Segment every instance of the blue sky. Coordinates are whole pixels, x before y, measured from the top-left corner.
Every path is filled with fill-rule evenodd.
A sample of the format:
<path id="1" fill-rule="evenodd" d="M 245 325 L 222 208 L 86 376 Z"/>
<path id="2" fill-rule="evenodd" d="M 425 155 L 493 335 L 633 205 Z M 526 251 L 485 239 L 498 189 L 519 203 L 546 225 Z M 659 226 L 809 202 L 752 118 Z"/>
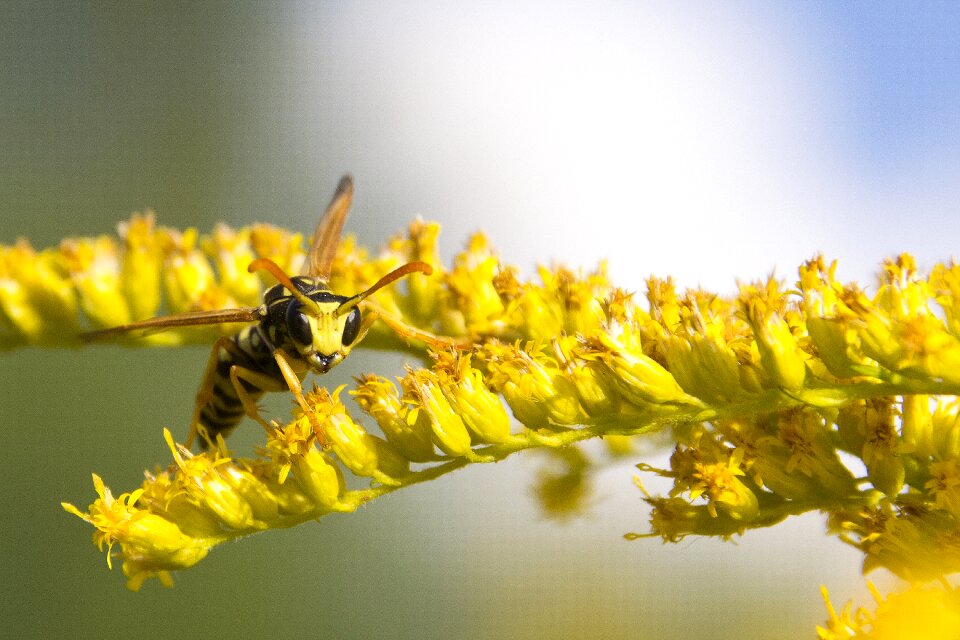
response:
<path id="1" fill-rule="evenodd" d="M 845 124 L 853 144 L 864 153 L 860 162 L 882 176 L 915 159 L 934 154 L 956 159 L 960 145 L 960 4 L 953 2 L 881 3 L 819 3 L 811 14 L 819 36 L 813 43 L 822 45 L 836 72 L 835 82 L 848 89 L 851 111 Z"/>

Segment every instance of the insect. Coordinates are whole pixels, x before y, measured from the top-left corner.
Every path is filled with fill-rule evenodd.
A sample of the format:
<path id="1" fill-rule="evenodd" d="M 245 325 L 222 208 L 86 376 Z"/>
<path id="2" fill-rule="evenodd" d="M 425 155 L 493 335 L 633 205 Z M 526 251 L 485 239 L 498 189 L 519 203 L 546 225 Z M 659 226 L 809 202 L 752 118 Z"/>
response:
<path id="1" fill-rule="evenodd" d="M 403 277 L 416 272 L 431 275 L 432 267 L 424 262 L 410 262 L 388 273 L 366 290 L 352 296 L 342 296 L 330 290 L 328 280 L 343 226 L 352 200 L 353 188 L 352 180 L 348 174 L 340 180 L 335 193 L 313 235 L 303 275 L 290 277 L 274 262 L 265 258 L 254 260 L 248 267 L 249 272 L 267 271 L 279 282 L 264 293 L 262 305 L 256 307 L 189 312 L 154 318 L 83 334 L 83 341 L 94 341 L 136 331 L 150 332 L 184 326 L 246 322 L 255 323 L 234 335 L 219 338 L 213 346 L 196 400 L 187 445 L 191 446 L 197 435 L 201 435 L 200 447 L 209 447 L 220 433 L 225 436 L 247 415 L 270 431 L 271 427 L 260 414 L 256 402 L 266 392 L 290 390 L 307 415 L 311 415 L 302 392 L 302 382 L 308 372 L 325 373 L 342 361 L 363 337 L 377 318 L 382 318 L 401 338 L 414 339 L 435 346 L 448 344 L 443 338 L 415 328 L 376 310 L 363 316 L 359 305 L 371 294 Z M 319 425 L 313 423 L 314 433 L 322 446 L 325 442 Z"/>

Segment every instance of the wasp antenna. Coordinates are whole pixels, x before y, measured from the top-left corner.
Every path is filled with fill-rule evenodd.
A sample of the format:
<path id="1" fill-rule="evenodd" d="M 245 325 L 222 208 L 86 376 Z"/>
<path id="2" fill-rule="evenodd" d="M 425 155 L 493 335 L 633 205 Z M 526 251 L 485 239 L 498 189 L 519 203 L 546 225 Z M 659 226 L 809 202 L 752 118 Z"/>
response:
<path id="1" fill-rule="evenodd" d="M 334 195 L 334 199 L 347 192 L 353 190 L 353 179 L 351 174 L 344 174 L 339 181 Z"/>
<path id="2" fill-rule="evenodd" d="M 389 285 L 401 278 L 413 273 L 419 272 L 429 276 L 433 273 L 433 268 L 427 263 L 420 261 L 414 261 L 401 266 L 385 275 L 374 284 L 366 290 L 354 296 L 343 303 L 337 310 L 337 316 L 341 315 L 356 306 L 366 298 L 380 289 Z"/>
<path id="3" fill-rule="evenodd" d="M 259 270 L 268 271 L 281 284 L 290 291 L 293 296 L 302 304 L 312 310 L 315 315 L 320 315 L 320 309 L 316 302 L 301 292 L 293 283 L 289 277 L 276 263 L 269 259 L 265 258 L 260 258 L 251 262 L 248 266 L 248 272 L 252 273 Z"/>

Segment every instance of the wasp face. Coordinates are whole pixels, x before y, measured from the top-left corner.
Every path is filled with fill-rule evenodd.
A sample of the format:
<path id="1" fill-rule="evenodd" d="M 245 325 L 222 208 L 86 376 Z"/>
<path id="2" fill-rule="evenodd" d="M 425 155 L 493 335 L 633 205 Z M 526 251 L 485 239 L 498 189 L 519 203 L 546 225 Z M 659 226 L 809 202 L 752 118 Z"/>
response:
<path id="1" fill-rule="evenodd" d="M 294 299 L 288 305 L 285 318 L 287 333 L 300 355 L 312 370 L 324 373 L 341 362 L 349 352 L 360 331 L 361 315 L 358 306 L 353 306 L 347 311 L 342 311 L 341 307 L 349 298 L 332 294 L 326 291 L 319 291 L 309 296 L 317 305 L 313 308 Z"/>

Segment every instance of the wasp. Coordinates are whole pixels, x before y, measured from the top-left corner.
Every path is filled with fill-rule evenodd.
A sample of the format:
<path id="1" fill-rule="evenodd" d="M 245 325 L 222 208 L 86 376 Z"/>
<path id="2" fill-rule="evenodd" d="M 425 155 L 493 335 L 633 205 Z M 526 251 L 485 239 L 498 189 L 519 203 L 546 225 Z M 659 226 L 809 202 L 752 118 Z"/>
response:
<path id="1" fill-rule="evenodd" d="M 186 326 L 232 323 L 255 323 L 230 336 L 220 337 L 213 346 L 197 396 L 186 446 L 190 447 L 199 433 L 202 448 L 210 447 L 219 435 L 227 436 L 245 415 L 258 422 L 270 433 L 271 427 L 258 412 L 257 401 L 267 392 L 290 390 L 307 416 L 311 415 L 302 391 L 302 382 L 309 371 L 322 375 L 341 362 L 363 338 L 375 320 L 381 317 L 402 339 L 414 339 L 432 345 L 445 345 L 444 339 L 406 324 L 375 309 L 366 315 L 361 313 L 361 303 L 373 293 L 412 273 L 432 274 L 432 267 L 424 262 L 410 262 L 388 273 L 366 290 L 349 297 L 332 292 L 328 283 L 343 226 L 352 201 L 353 183 L 348 174 L 342 178 L 330 203 L 314 232 L 303 275 L 290 277 L 274 262 L 266 258 L 255 259 L 248 267 L 249 272 L 266 271 L 279 282 L 264 293 L 262 304 L 258 307 L 197 311 L 158 317 L 83 334 L 83 341 L 99 340 L 131 332 L 151 332 Z M 311 424 L 321 447 L 325 441 L 319 425 Z"/>

